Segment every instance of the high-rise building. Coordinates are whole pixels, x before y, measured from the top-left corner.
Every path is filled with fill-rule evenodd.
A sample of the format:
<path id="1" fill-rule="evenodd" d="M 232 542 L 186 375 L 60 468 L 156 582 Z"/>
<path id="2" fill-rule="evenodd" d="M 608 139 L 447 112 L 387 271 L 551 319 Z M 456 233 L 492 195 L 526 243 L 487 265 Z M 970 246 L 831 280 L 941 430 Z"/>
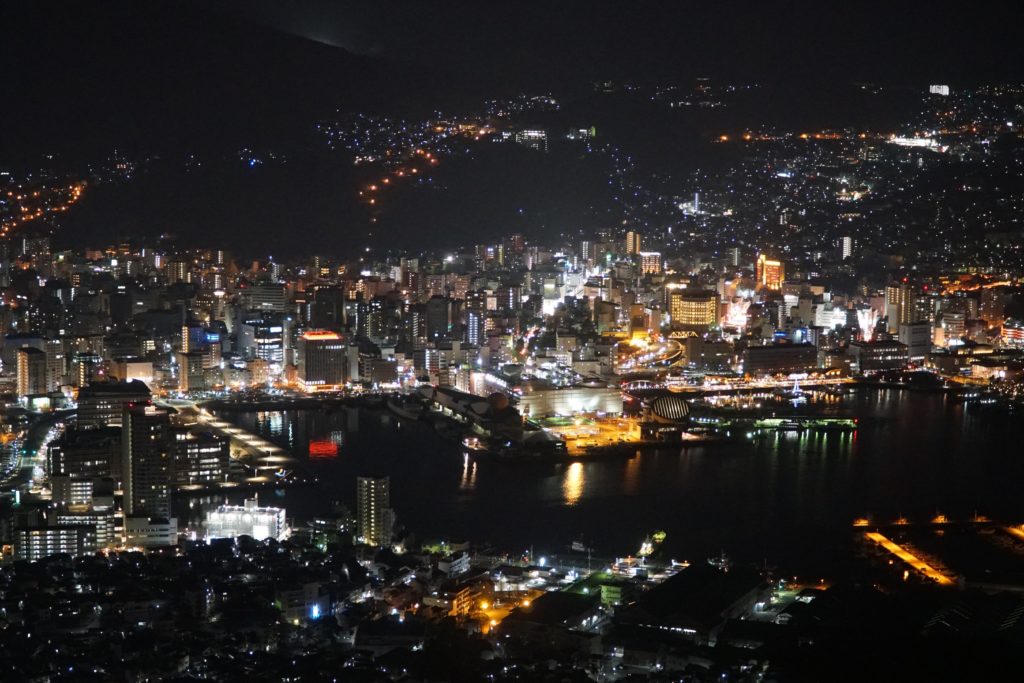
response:
<path id="1" fill-rule="evenodd" d="M 201 391 L 207 389 L 205 367 L 206 353 L 202 351 L 192 351 L 188 352 L 179 352 L 174 356 L 177 362 L 178 378 L 178 387 L 180 392 Z"/>
<path id="2" fill-rule="evenodd" d="M 839 238 L 839 250 L 841 259 L 845 260 L 852 257 L 853 253 L 853 238 L 850 236 L 844 236 Z"/>
<path id="3" fill-rule="evenodd" d="M 51 479 L 58 477 L 66 477 L 77 480 L 90 480 L 109 477 L 119 481 L 121 476 L 121 443 L 122 431 L 119 426 L 87 429 L 78 428 L 67 430 L 60 439 L 50 443 L 47 450 L 47 472 Z"/>
<path id="4" fill-rule="evenodd" d="M 173 466 L 175 483 L 181 485 L 215 483 L 226 481 L 229 470 L 229 442 L 207 431 L 198 433 L 176 428 L 173 432 Z"/>
<path id="5" fill-rule="evenodd" d="M 629 255 L 638 254 L 641 252 L 642 242 L 640 233 L 636 231 L 629 231 L 626 233 L 625 246 L 625 252 Z"/>
<path id="6" fill-rule="evenodd" d="M 17 390 L 19 397 L 47 394 L 50 389 L 47 382 L 48 373 L 47 354 L 43 351 L 34 347 L 27 346 L 17 350 Z"/>
<path id="7" fill-rule="evenodd" d="M 662 256 L 660 252 L 639 252 L 640 264 L 640 270 L 642 275 L 655 275 L 662 273 Z"/>
<path id="8" fill-rule="evenodd" d="M 240 326 L 238 340 L 239 351 L 247 358 L 255 358 L 279 364 L 284 362 L 285 334 L 285 322 L 281 316 L 273 313 L 249 314 Z"/>
<path id="9" fill-rule="evenodd" d="M 932 348 L 933 333 L 930 322 L 925 321 L 900 324 L 898 330 L 899 341 L 907 346 L 909 361 L 914 362 L 922 362 Z"/>
<path id="10" fill-rule="evenodd" d="M 80 389 L 78 396 L 77 424 L 79 429 L 91 429 L 109 426 L 121 426 L 124 406 L 128 404 L 147 404 L 151 398 L 151 392 L 144 382 L 136 380 L 125 382 L 108 382 L 92 383 Z"/>
<path id="11" fill-rule="evenodd" d="M 173 456 L 171 447 L 169 413 L 152 405 L 125 405 L 122 421 L 122 459 L 125 517 L 148 517 L 166 520 L 171 517 L 171 491 L 173 480 Z"/>
<path id="12" fill-rule="evenodd" d="M 900 325 L 904 325 L 914 321 L 914 288 L 906 281 L 889 284 L 886 288 L 885 294 L 886 310 L 889 331 L 893 333 L 897 332 Z"/>
<path id="13" fill-rule="evenodd" d="M 389 477 L 376 478 L 372 477 L 358 477 L 357 482 L 357 527 L 359 537 L 366 543 L 373 546 L 387 545 L 391 539 L 393 520 L 393 514 L 390 507 L 390 482 Z"/>
<path id="14" fill-rule="evenodd" d="M 785 267 L 783 262 L 777 259 L 772 259 L 762 252 L 758 257 L 756 265 L 756 290 L 761 291 L 765 290 L 772 291 L 780 291 L 785 277 Z"/>
<path id="15" fill-rule="evenodd" d="M 676 290 L 668 292 L 668 308 L 672 330 L 706 331 L 719 323 L 719 298 L 717 292 L 705 291 Z"/>
<path id="16" fill-rule="evenodd" d="M 303 390 L 308 392 L 338 390 L 344 385 L 346 378 L 346 346 L 342 338 L 338 333 L 324 330 L 309 330 L 298 337 L 296 352 L 297 375 L 299 383 Z"/>
<path id="17" fill-rule="evenodd" d="M 450 309 L 449 300 L 440 295 L 434 295 L 426 302 L 425 309 L 425 314 L 427 338 L 431 341 L 437 341 L 446 338 L 449 329 L 450 313 Z"/>
<path id="18" fill-rule="evenodd" d="M 591 240 L 584 240 L 580 242 L 580 255 L 581 261 L 585 264 L 592 264 L 596 257 L 595 248 L 595 243 Z"/>

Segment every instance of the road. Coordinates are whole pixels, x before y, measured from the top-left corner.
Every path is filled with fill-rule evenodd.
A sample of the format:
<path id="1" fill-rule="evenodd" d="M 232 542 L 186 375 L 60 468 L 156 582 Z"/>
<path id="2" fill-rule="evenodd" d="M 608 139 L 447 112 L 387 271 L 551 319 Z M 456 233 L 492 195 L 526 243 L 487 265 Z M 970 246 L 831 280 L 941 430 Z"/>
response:
<path id="1" fill-rule="evenodd" d="M 16 489 L 26 490 L 42 476 L 45 463 L 45 447 L 48 442 L 48 437 L 52 436 L 52 428 L 61 423 L 69 416 L 75 413 L 75 409 L 67 409 L 39 416 L 31 423 L 20 449 L 18 467 L 14 474 L 3 484 L 4 491 L 12 491 Z"/>

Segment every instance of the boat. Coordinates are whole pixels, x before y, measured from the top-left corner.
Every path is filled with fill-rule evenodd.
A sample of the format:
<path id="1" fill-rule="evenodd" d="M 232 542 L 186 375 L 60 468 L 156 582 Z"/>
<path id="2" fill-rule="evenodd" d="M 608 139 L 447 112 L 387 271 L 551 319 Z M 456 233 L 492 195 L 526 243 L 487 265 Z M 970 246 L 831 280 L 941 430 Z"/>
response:
<path id="1" fill-rule="evenodd" d="M 804 431 L 805 427 L 803 423 L 792 420 L 785 420 L 780 422 L 776 428 L 779 431 Z"/>

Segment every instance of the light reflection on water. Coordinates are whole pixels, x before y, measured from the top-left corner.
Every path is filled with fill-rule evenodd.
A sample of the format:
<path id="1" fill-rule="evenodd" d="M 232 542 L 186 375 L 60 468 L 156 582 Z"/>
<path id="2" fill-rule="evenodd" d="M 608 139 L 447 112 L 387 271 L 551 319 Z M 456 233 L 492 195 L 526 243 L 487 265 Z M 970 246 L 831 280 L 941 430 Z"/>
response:
<path id="1" fill-rule="evenodd" d="M 490 542 L 503 549 L 535 546 L 555 552 L 580 535 L 592 540 L 598 553 L 630 552 L 644 535 L 658 528 L 668 531 L 667 547 L 677 556 L 696 560 L 724 549 L 733 557 L 812 553 L 828 547 L 855 517 L 931 516 L 937 508 L 951 515 L 981 513 L 1024 521 L 1024 501 L 1016 487 L 1024 478 L 1024 458 L 1016 458 L 1019 426 L 978 421 L 941 395 L 888 390 L 856 393 L 842 400 L 842 409 L 860 418 L 859 432 L 766 432 L 738 445 L 646 451 L 629 458 L 612 458 L 555 465 L 494 463 L 465 453 L 458 442 L 442 438 L 428 424 L 398 420 L 386 412 L 360 410 L 224 413 L 225 418 L 293 451 L 303 461 L 309 440 L 328 439 L 341 444 L 338 458 L 309 464 L 320 483 L 315 487 L 287 490 L 272 503 L 286 506 L 290 519 L 322 514 L 335 500 L 354 507 L 356 475 L 377 473 L 391 475 L 393 503 L 401 524 L 421 537 L 461 537 Z"/>
<path id="2" fill-rule="evenodd" d="M 584 466 L 582 462 L 577 461 L 570 464 L 566 469 L 562 485 L 563 498 L 566 505 L 573 506 L 578 503 L 584 492 L 585 481 Z"/>

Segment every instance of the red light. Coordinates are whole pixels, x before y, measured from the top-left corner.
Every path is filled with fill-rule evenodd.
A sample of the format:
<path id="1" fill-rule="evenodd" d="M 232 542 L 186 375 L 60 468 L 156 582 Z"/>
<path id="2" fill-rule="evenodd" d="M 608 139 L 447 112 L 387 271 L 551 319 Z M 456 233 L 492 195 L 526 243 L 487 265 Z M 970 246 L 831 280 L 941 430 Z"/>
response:
<path id="1" fill-rule="evenodd" d="M 310 440 L 308 452 L 310 458 L 330 458 L 337 457 L 338 453 L 338 446 L 335 442 L 327 440 Z"/>

